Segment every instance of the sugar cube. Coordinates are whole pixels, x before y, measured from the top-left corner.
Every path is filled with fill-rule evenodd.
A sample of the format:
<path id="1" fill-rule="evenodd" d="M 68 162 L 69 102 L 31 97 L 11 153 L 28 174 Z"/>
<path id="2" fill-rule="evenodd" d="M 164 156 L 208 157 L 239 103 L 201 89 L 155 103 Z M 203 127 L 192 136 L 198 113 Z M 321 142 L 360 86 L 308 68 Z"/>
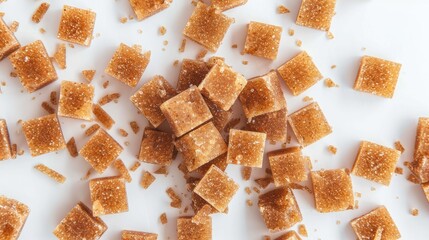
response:
<path id="1" fill-rule="evenodd" d="M 254 132 L 241 130 L 232 129 L 230 130 L 228 147 L 227 162 L 230 164 L 236 164 L 251 167 L 255 167 L 262 168 L 264 150 L 266 137 L 265 133 Z"/>
<path id="2" fill-rule="evenodd" d="M 128 211 L 128 204 L 126 188 L 125 183 L 125 179 L 119 176 L 120 177 L 107 177 L 92 179 L 89 183 L 90 192 L 93 212 L 94 216 L 106 215 L 109 214 L 114 214 Z"/>
<path id="3" fill-rule="evenodd" d="M 335 14 L 335 10 L 336 0 L 303 0 L 297 17 L 296 24 L 303 26 L 320 30 L 327 31 L 330 29 L 332 18 Z"/>
<path id="4" fill-rule="evenodd" d="M 173 143 L 174 139 L 173 135 L 168 133 L 156 130 L 149 128 L 145 128 L 140 148 L 140 151 L 138 155 L 138 159 L 144 162 L 148 163 L 157 164 L 163 166 L 169 166 L 172 162 L 174 155 L 174 150 L 175 148 Z"/>
<path id="5" fill-rule="evenodd" d="M 192 218 L 190 217 L 179 217 L 177 220 L 177 239 L 180 240 L 211 240 L 212 238 L 212 221 L 210 216 L 206 216 L 206 222 L 198 224 L 192 222 Z"/>
<path id="6" fill-rule="evenodd" d="M 94 94 L 94 86 L 87 84 L 68 81 L 62 81 L 61 86 L 59 102 L 58 113 L 59 116 L 67 117 L 85 120 L 92 120 L 91 112 L 92 114 L 92 105 Z"/>
<path id="7" fill-rule="evenodd" d="M 15 51 L 20 48 L 20 44 L 14 35 L 14 33 L 9 29 L 8 25 L 4 22 L 2 17 L 0 15 L 0 39 L 3 39 L 0 43 L 0 61 L 9 56 L 9 55 Z"/>
<path id="8" fill-rule="evenodd" d="M 171 0 L 129 0 L 129 2 L 131 6 L 137 17 L 137 20 L 140 21 L 153 15 L 169 7 L 169 4 L 173 1 Z"/>
<path id="9" fill-rule="evenodd" d="M 8 198 L 4 196 L 0 195 L 0 235 L 1 239 L 9 240 L 13 240 L 18 239 L 22 229 L 31 210 L 24 204 L 14 199 Z"/>
<path id="10" fill-rule="evenodd" d="M 70 6 L 64 5 L 58 31 L 57 37 L 62 40 L 86 46 L 89 46 L 91 42 L 93 36 L 92 36 L 96 18 L 96 13 L 89 10 L 86 10 Z"/>
<path id="11" fill-rule="evenodd" d="M 280 44 L 281 37 L 282 31 L 282 27 L 258 22 L 251 21 L 248 25 L 247 37 L 246 38 L 243 53 L 251 54 L 252 55 L 262 57 L 267 59 L 274 60 L 277 58 L 278 51 Z"/>
<path id="12" fill-rule="evenodd" d="M 267 140 L 285 143 L 287 140 L 287 112 L 286 108 L 277 111 L 268 113 L 257 116 L 252 118 L 248 120 L 244 129 L 244 130 L 267 133 Z"/>
<path id="13" fill-rule="evenodd" d="M 275 151 L 268 153 L 268 158 L 272 173 L 274 181 L 274 183 L 277 187 L 282 186 L 286 186 L 291 183 L 295 183 L 300 182 L 307 180 L 308 170 L 309 166 L 307 158 L 303 156 L 299 147 L 292 147 L 288 148 Z"/>

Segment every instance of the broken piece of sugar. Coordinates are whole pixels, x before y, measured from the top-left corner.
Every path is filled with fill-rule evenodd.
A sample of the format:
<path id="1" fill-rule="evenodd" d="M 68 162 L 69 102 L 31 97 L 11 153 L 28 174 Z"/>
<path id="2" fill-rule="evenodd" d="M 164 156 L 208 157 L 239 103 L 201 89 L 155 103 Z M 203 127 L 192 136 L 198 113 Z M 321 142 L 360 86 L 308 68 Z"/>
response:
<path id="1" fill-rule="evenodd" d="M 10 137 L 6 121 L 5 119 L 0 119 L 0 161 L 3 160 L 11 159 L 12 157 L 12 146 L 10 141 Z"/>
<path id="2" fill-rule="evenodd" d="M 144 171 L 142 177 L 140 184 L 144 189 L 145 189 L 149 188 L 151 184 L 155 181 L 155 177 L 149 172 L 148 171 Z"/>
<path id="3" fill-rule="evenodd" d="M 58 110 L 58 115 L 64 117 L 86 120 L 92 120 L 93 103 L 94 93 L 94 86 L 89 84 L 67 81 L 62 81 L 61 84 L 59 103 Z"/>
<path id="4" fill-rule="evenodd" d="M 62 40 L 72 43 L 79 44 L 85 46 L 89 46 L 91 42 L 96 18 L 96 13 L 89 10 L 86 10 L 70 6 L 64 5 L 62 11 L 62 15 L 60 21 L 57 37 Z"/>
<path id="5" fill-rule="evenodd" d="M 96 71 L 97 70 L 82 70 L 82 74 L 87 81 L 90 82 L 92 81 L 95 75 Z"/>
<path id="6" fill-rule="evenodd" d="M 53 56 L 53 58 L 58 65 L 60 69 L 66 69 L 67 65 L 66 62 L 66 45 L 63 43 L 59 44 L 58 43 L 57 49 Z"/>
<path id="7" fill-rule="evenodd" d="M 63 175 L 52 169 L 43 164 L 39 164 L 35 166 L 34 167 L 34 168 L 59 183 L 64 183 L 66 179 Z"/>
<path id="8" fill-rule="evenodd" d="M 73 136 L 66 144 L 68 152 L 69 152 L 70 156 L 74 158 L 78 156 L 78 151 L 76 145 L 75 139 Z"/>
<path id="9" fill-rule="evenodd" d="M 93 124 L 92 126 L 88 128 L 85 132 L 85 136 L 90 136 L 96 132 L 100 127 L 98 124 Z"/>
<path id="10" fill-rule="evenodd" d="M 129 184 L 132 180 L 131 175 L 129 173 L 125 165 L 121 159 L 118 159 L 113 162 L 113 166 L 117 169 L 120 174 L 120 176 L 126 180 Z"/>
<path id="11" fill-rule="evenodd" d="M 192 218 L 190 217 L 181 217 L 177 219 L 177 240 L 211 240 L 212 238 L 212 221 L 211 217 L 206 217 L 206 220 L 202 223 L 198 224 L 192 222 Z"/>
<path id="12" fill-rule="evenodd" d="M 92 111 L 98 122 L 99 122 L 105 127 L 108 129 L 112 129 L 111 128 L 115 122 L 111 117 L 101 106 L 97 104 L 93 104 L 92 109 Z"/>
<path id="13" fill-rule="evenodd" d="M 128 204 L 126 188 L 125 181 L 122 177 L 104 177 L 90 180 L 89 184 L 91 200 L 92 204 L 92 208 L 94 216 L 96 216 L 126 212 L 128 211 Z"/>
<path id="14" fill-rule="evenodd" d="M 225 11 L 245 4 L 246 2 L 247 4 L 247 0 L 211 0 L 211 2 L 212 6 L 222 11 Z"/>
<path id="15" fill-rule="evenodd" d="M 418 177 L 420 181 L 424 183 L 429 181 L 429 147 L 428 149 L 429 143 L 429 118 L 419 118 L 418 123 L 416 134 L 415 144 L 413 157 L 413 161 L 409 167 L 412 172 Z"/>
<path id="16" fill-rule="evenodd" d="M 171 187 L 167 189 L 166 192 L 170 198 L 171 200 L 170 206 L 174 208 L 181 208 L 182 204 L 182 201 L 178 194 L 177 194 Z"/>
<path id="17" fill-rule="evenodd" d="M 34 13 L 33 12 L 32 18 L 31 18 L 34 23 L 39 23 L 42 19 L 48 10 L 50 6 L 50 4 L 46 2 L 42 2 L 44 3 L 41 3 Z"/>
<path id="18" fill-rule="evenodd" d="M 132 121 L 131 120 L 130 125 L 131 128 L 134 133 L 135 134 L 137 134 L 138 133 L 140 128 L 137 122 L 136 121 Z"/>
<path id="19" fill-rule="evenodd" d="M 227 162 L 230 164 L 236 164 L 251 167 L 256 167 L 261 168 L 263 161 L 263 156 L 265 145 L 266 137 L 265 133 L 254 132 L 232 129 L 230 130 L 228 147 Z"/>

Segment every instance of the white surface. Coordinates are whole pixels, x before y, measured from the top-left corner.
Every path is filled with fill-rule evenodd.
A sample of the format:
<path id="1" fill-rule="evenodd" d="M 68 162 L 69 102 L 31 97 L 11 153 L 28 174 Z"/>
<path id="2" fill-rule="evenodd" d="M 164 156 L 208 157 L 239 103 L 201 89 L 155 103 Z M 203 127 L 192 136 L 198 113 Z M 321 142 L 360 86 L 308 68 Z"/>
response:
<path id="1" fill-rule="evenodd" d="M 403 161 L 411 161 L 417 120 L 421 116 L 428 116 L 429 34 L 427 30 L 429 2 L 421 0 L 339 0 L 331 30 L 335 36 L 335 40 L 328 40 L 323 32 L 294 25 L 300 1 L 295 0 L 249 0 L 247 5 L 225 12 L 236 20 L 227 33 L 223 44 L 216 54 L 225 57 L 227 62 L 248 78 L 265 73 L 277 67 L 304 48 L 308 51 L 325 77 L 330 77 L 341 87 L 329 89 L 320 82 L 298 97 L 293 97 L 283 84 L 290 113 L 307 104 L 302 101 L 303 96 L 311 96 L 320 104 L 334 130 L 333 134 L 304 149 L 304 153 L 312 158 L 315 170 L 352 166 L 360 140 L 367 140 L 390 146 L 399 138 L 406 149 L 398 165 L 402 167 Z M 173 67 L 174 60 L 195 57 L 201 47 L 189 40 L 185 53 L 177 52 L 183 37 L 181 33 L 193 9 L 190 0 L 175 0 L 170 8 L 142 22 L 132 21 L 121 25 L 119 18 L 133 14 L 127 0 L 83 1 L 51 1 L 51 7 L 42 22 L 36 25 L 30 21 L 31 15 L 41 1 L 10 0 L 0 5 L 0 11 L 7 12 L 4 18 L 7 23 L 17 20 L 21 24 L 16 35 L 22 46 L 41 38 L 52 56 L 59 41 L 56 36 L 61 6 L 65 4 L 94 10 L 97 14 L 94 34 L 99 33 L 89 48 L 77 46 L 73 49 L 67 48 L 67 70 L 58 70 L 59 80 L 32 94 L 21 93 L 22 87 L 18 80 L 8 76 L 12 69 L 8 59 L 0 62 L 0 80 L 7 83 L 0 95 L 0 118 L 5 118 L 9 126 L 12 141 L 25 150 L 25 155 L 14 160 L 0 161 L 0 193 L 28 204 L 32 211 L 21 234 L 21 239 L 54 239 L 52 232 L 58 223 L 79 200 L 90 206 L 88 183 L 80 180 L 90 165 L 80 157 L 73 159 L 64 151 L 31 158 L 17 121 L 31 119 L 46 114 L 39 105 L 48 99 L 50 91 L 59 90 L 60 80 L 85 81 L 79 72 L 84 69 L 97 69 L 97 74 L 93 83 L 96 87 L 96 101 L 105 94 L 119 91 L 122 95 L 118 104 L 110 103 L 104 107 L 117 121 L 110 132 L 122 145 L 126 140 L 131 143 L 120 156 L 128 166 L 133 165 L 140 143 L 142 131 L 135 135 L 129 128 L 128 121 L 137 120 L 142 129 L 147 123 L 127 98 L 154 74 L 164 75 L 174 86 L 178 76 L 179 67 Z M 429 216 L 429 205 L 418 185 L 414 185 L 404 180 L 409 172 L 405 169 L 405 174 L 393 177 L 391 185 L 386 187 L 353 176 L 354 191 L 362 193 L 358 210 L 321 214 L 315 211 L 312 197 L 307 192 L 295 191 L 309 234 L 309 239 L 356 239 L 349 224 L 350 220 L 367 212 L 380 205 L 386 205 L 396 223 L 404 239 L 427 239 L 427 220 Z M 165 189 L 173 185 L 183 193 L 185 182 L 177 168 L 179 158 L 171 167 L 168 177 L 156 175 L 157 181 L 146 191 L 139 186 L 142 169 L 155 170 L 155 166 L 145 164 L 132 174 L 133 182 L 127 185 L 130 212 L 102 217 L 109 227 L 102 239 L 120 239 L 120 230 L 127 229 L 157 232 L 160 239 L 175 239 L 175 220 L 180 214 L 178 210 L 170 208 Z M 257 209 L 257 194 L 246 195 L 243 188 L 254 185 L 254 181 L 242 182 L 239 166 L 229 166 L 227 172 L 242 186 L 230 204 L 228 215 L 214 215 L 213 220 L 213 240 L 260 239 L 266 234 L 276 238 L 280 233 L 269 234 Z M 402 63 L 402 69 L 394 98 L 390 100 L 352 90 L 360 58 L 364 54 L 372 55 Z M 152 59 L 139 85 L 132 89 L 102 74 L 116 47 L 122 42 L 129 44 L 141 44 L 144 50 L 152 50 Z M 283 31 L 279 57 L 273 62 L 256 57 L 239 55 L 244 43 L 247 22 L 254 20 L 282 26 Z M 91 126 L 89 122 L 60 118 L 66 140 L 75 136 L 79 149 L 88 140 L 83 135 L 82 123 Z M 44 163 L 67 176 L 65 184 L 58 184 L 33 169 L 37 163 Z M 291 10 L 291 14 L 276 14 L 276 7 L 283 3 Z M 161 225 L 158 218 L 166 210 L 169 220 L 166 226 Z M 339 149 L 335 156 L 328 153 L 326 148 L 330 143 Z M 127 138 L 119 137 L 118 128 L 125 128 L 131 133 Z M 162 25 L 167 27 L 167 35 L 160 36 L 157 29 Z M 409 212 L 411 208 L 420 209 L 420 215 L 414 218 Z M 107 90 L 100 87 L 105 80 L 110 80 L 111 85 Z M 254 170 L 252 178 L 265 175 L 262 170 Z M 255 205 L 249 208 L 244 201 L 250 197 Z M 296 38 L 304 41 L 301 49 L 295 45 Z M 295 36 L 291 37 L 286 33 L 289 28 L 295 29 Z M 44 34 L 38 33 L 41 26 L 48 31 Z M 103 176 L 115 174 L 110 168 Z M 238 43 L 238 49 L 231 49 L 232 43 Z M 243 65 L 241 60 L 249 60 L 249 65 Z M 338 65 L 335 70 L 329 69 L 332 64 Z M 164 39 L 169 41 L 168 46 L 163 46 Z M 268 144 L 268 149 L 279 148 Z M 144 34 L 137 33 L 140 28 Z"/>

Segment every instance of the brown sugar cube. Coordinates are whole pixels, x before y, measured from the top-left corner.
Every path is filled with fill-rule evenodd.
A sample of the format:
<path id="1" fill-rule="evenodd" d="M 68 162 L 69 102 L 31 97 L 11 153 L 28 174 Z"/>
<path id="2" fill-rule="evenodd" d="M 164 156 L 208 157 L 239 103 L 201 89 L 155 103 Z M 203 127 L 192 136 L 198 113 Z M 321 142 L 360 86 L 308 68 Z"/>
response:
<path id="1" fill-rule="evenodd" d="M 278 72 L 293 95 L 296 96 L 307 90 L 323 78 L 323 77 L 307 52 L 303 51 L 288 61 L 277 69 Z"/>
<path id="2" fill-rule="evenodd" d="M 399 231 L 388 211 L 384 206 L 381 206 L 364 215 L 353 220 L 350 223 L 353 229 L 359 240 L 371 239 L 375 239 L 377 232 L 380 232 L 380 228 L 382 229 L 381 238 L 379 239 L 386 240 L 392 240 L 399 239 L 401 236 Z"/>
<path id="3" fill-rule="evenodd" d="M 378 58 L 369 56 L 363 56 L 361 60 L 359 71 L 354 85 L 354 89 L 356 90 L 373 94 L 383 97 L 387 98 L 391 98 L 393 97 L 396 86 L 401 68 L 401 64 Z"/>
<path id="4" fill-rule="evenodd" d="M 255 132 L 232 129 L 230 131 L 229 138 L 228 151 L 227 162 L 230 164 L 236 164 L 251 167 L 256 167 L 261 168 L 263 161 L 263 156 L 266 138 L 266 134 L 264 133 Z"/>
<path id="5" fill-rule="evenodd" d="M 312 182 L 313 187 L 316 210 L 322 213 L 343 211 L 346 210 L 353 209 L 354 205 L 354 198 L 351 179 L 348 170 L 344 169 L 334 169 L 330 170 L 314 171 L 310 174 Z"/>
<path id="6" fill-rule="evenodd" d="M 287 229 L 291 227 L 302 220 L 302 216 L 300 210 L 293 193 L 289 188 L 285 187 L 281 187 L 270 191 L 264 194 L 259 196 L 258 206 L 266 226 L 270 231 L 279 231 Z"/>
<path id="7" fill-rule="evenodd" d="M 188 59 L 184 59 L 182 62 L 181 68 L 179 73 L 179 77 L 176 88 L 178 92 L 181 92 L 191 87 L 192 86 L 197 86 L 202 82 L 209 71 L 210 71 L 211 67 L 209 64 L 203 61 Z"/>
<path id="8" fill-rule="evenodd" d="M 201 2 L 198 2 L 196 7 L 184 29 L 183 34 L 206 48 L 212 52 L 216 52 L 220 45 L 228 29 L 234 20 L 221 13 L 215 8 L 207 5 Z"/>
<path id="9" fill-rule="evenodd" d="M 290 231 L 285 234 L 280 236 L 281 237 L 279 237 L 274 240 L 301 240 L 300 236 L 294 231 Z"/>
<path id="10" fill-rule="evenodd" d="M 32 21 L 35 23 L 39 23 L 42 19 L 48 10 L 51 4 L 44 2 L 42 3 L 41 3 L 32 16 Z"/>
<path id="11" fill-rule="evenodd" d="M 126 230 L 123 230 L 121 233 L 121 240 L 157 240 L 158 235 L 153 233 L 142 232 Z"/>
<path id="12" fill-rule="evenodd" d="M 67 215 L 59 224 L 55 229 L 53 233 L 57 238 L 62 240 L 71 239 L 77 239 L 96 240 L 100 238 L 108 228 L 106 224 L 99 218 L 94 216 L 91 210 L 87 206 L 80 202 L 67 214 Z"/>
<path id="13" fill-rule="evenodd" d="M 155 181 L 155 177 L 149 172 L 148 171 L 144 171 L 142 177 L 140 184 L 144 189 L 150 188 L 148 187 Z"/>
<path id="14" fill-rule="evenodd" d="M 395 171 L 396 164 L 401 154 L 400 151 L 380 145 L 366 141 L 362 141 L 360 145 L 359 151 L 352 169 L 352 174 L 388 186 Z"/>
<path id="15" fill-rule="evenodd" d="M 330 29 L 332 18 L 335 14 L 335 10 L 336 0 L 303 0 L 297 17 L 296 24 L 303 26 L 320 30 L 327 31 Z"/>
<path id="16" fill-rule="evenodd" d="M 111 76 L 127 85 L 131 87 L 135 87 L 140 80 L 146 68 L 150 61 L 151 53 L 150 51 L 143 53 L 134 48 L 121 43 L 117 50 L 115 52 L 113 56 L 105 70 L 106 73 Z"/>
<path id="17" fill-rule="evenodd" d="M 9 240 L 13 240 L 18 239 L 22 229 L 31 210 L 24 204 L 16 200 L 8 198 L 4 196 L 0 195 L 0 235 L 1 239 Z"/>
<path id="18" fill-rule="evenodd" d="M 409 166 L 411 171 L 418 177 L 421 182 L 429 182 L 429 160 L 428 162 L 429 156 L 429 118 L 419 118 L 416 135 L 415 145 L 414 152 L 413 161 Z"/>
<path id="19" fill-rule="evenodd" d="M 267 135 L 267 140 L 278 142 L 283 142 L 283 143 L 287 141 L 287 111 L 285 108 L 278 111 L 268 113 L 254 117 L 246 123 L 244 130 L 259 132 L 266 133 Z"/>
<path id="20" fill-rule="evenodd" d="M 422 184 L 421 185 L 421 186 L 423 190 L 427 200 L 429 203 L 429 182 L 427 182 Z"/>
<path id="21" fill-rule="evenodd" d="M 67 117 L 85 120 L 93 120 L 91 115 L 92 111 L 94 92 L 94 88 L 91 84 L 80 83 L 68 81 L 62 81 L 61 85 L 59 103 L 58 111 L 58 115 L 63 117 Z"/>
<path id="22" fill-rule="evenodd" d="M 239 186 L 221 170 L 215 166 L 212 166 L 203 177 L 193 191 L 197 194 L 213 207 L 220 212 L 224 212 L 232 198 L 238 190 Z"/>
<path id="23" fill-rule="evenodd" d="M 1 16 L 0 17 L 0 40 L 1 38 L 0 45 L 0 61 L 7 57 L 12 53 L 18 49 L 20 48 L 20 44 L 14 35 L 14 33 L 10 30 L 8 26 L 3 20 Z"/>
<path id="24" fill-rule="evenodd" d="M 86 46 L 89 46 L 91 42 L 96 17 L 96 13 L 91 11 L 64 5 L 61 18 L 58 32 L 57 37 L 62 40 L 69 42 L 78 44 Z"/>
<path id="25" fill-rule="evenodd" d="M 92 111 L 97 120 L 105 127 L 108 129 L 112 129 L 111 128 L 115 123 L 115 122 L 111 117 L 101 106 L 97 104 L 93 104 Z"/>
<path id="26" fill-rule="evenodd" d="M 164 115 L 177 138 L 190 131 L 205 122 L 211 119 L 212 115 L 209 109 L 197 87 L 193 86 L 187 90 L 182 92 L 174 97 L 164 102 L 160 107 Z"/>
<path id="27" fill-rule="evenodd" d="M 161 111 L 160 106 L 163 103 L 167 100 L 175 96 L 176 92 L 174 88 L 170 85 L 166 79 L 161 76 L 156 76 L 146 83 L 133 95 L 130 98 L 131 101 L 136 107 L 148 120 L 155 128 L 159 126 L 166 119 Z"/>
<path id="28" fill-rule="evenodd" d="M 282 27 L 267 24 L 258 22 L 251 21 L 248 25 L 247 35 L 243 51 L 245 53 L 264 58 L 274 60 L 277 58 L 278 51 L 280 44 L 281 37 L 282 31 Z"/>
<path id="29" fill-rule="evenodd" d="M 113 164 L 116 169 L 117 169 L 120 174 L 120 176 L 126 180 L 126 182 L 130 183 L 132 180 L 131 176 L 123 161 L 121 159 L 117 159 Z"/>
<path id="30" fill-rule="evenodd" d="M 303 156 L 299 147 L 293 147 L 279 150 L 268 153 L 268 158 L 272 173 L 274 181 L 275 186 L 286 186 L 292 183 L 301 182 L 307 180 L 308 170 L 308 166 L 307 159 Z"/>
<path id="31" fill-rule="evenodd" d="M 97 216 L 110 214 L 114 214 L 128 211 L 128 204 L 126 188 L 125 184 L 125 180 L 121 177 L 106 177 L 102 178 L 92 179 L 89 183 L 90 192 L 94 216 Z"/>
<path id="32" fill-rule="evenodd" d="M 211 0 L 211 2 L 212 6 L 222 11 L 225 11 L 235 7 L 237 7 L 246 3 L 247 3 L 247 0 Z"/>
<path id="33" fill-rule="evenodd" d="M 0 119 L 0 161 L 2 160 L 6 160 L 12 158 L 12 150 L 9 133 L 7 126 L 6 120 L 2 119 Z"/>
<path id="34" fill-rule="evenodd" d="M 192 218 L 190 217 L 179 217 L 177 220 L 177 240 L 212 240 L 212 220 L 210 216 L 207 216 L 205 221 L 204 222 L 199 224 L 195 223 L 192 222 Z"/>
<path id="35" fill-rule="evenodd" d="M 59 183 L 64 183 L 66 179 L 63 175 L 52 169 L 43 164 L 39 164 L 34 167 L 34 168 Z"/>
<path id="36" fill-rule="evenodd" d="M 288 121 L 300 145 L 304 146 L 304 147 L 316 142 L 326 136 L 332 133 L 332 129 L 326 119 L 319 105 L 315 102 L 304 107 L 293 113 L 288 117 Z"/>
<path id="37" fill-rule="evenodd" d="M 173 1 L 171 0 L 129 0 L 129 2 L 133 10 L 137 17 L 137 20 L 140 21 L 153 15 L 169 7 L 169 4 Z"/>
<path id="38" fill-rule="evenodd" d="M 232 108 L 227 111 L 224 110 L 220 108 L 215 104 L 213 102 L 206 98 L 204 98 L 207 105 L 210 110 L 210 111 L 213 116 L 212 121 L 216 128 L 221 132 L 225 128 L 232 118 L 233 112 Z"/>
<path id="39" fill-rule="evenodd" d="M 240 101 L 245 114 L 248 119 L 264 114 L 277 111 L 286 108 L 286 103 L 276 71 L 272 71 L 267 74 L 263 76 L 251 79 L 247 83 L 240 95 L 239 98 Z"/>
<path id="40" fill-rule="evenodd" d="M 104 129 L 99 129 L 90 139 L 83 147 L 78 153 L 99 173 L 103 173 L 120 154 L 124 150 Z"/>
<path id="41" fill-rule="evenodd" d="M 56 115 L 52 114 L 46 116 L 22 122 L 22 128 L 30 150 L 30 152 L 33 157 L 44 154 L 61 150 L 67 147 L 63 136 L 60 124 Z"/>
<path id="42" fill-rule="evenodd" d="M 171 134 L 149 128 L 145 128 L 138 157 L 139 160 L 148 163 L 155 164 L 163 166 L 168 166 L 171 164 L 174 157 L 174 142 L 173 144 L 174 139 Z"/>
<path id="43" fill-rule="evenodd" d="M 227 154 L 225 153 L 216 158 L 203 165 L 194 171 L 202 175 L 205 175 L 212 165 L 214 165 L 220 169 L 220 170 L 225 171 L 227 167 Z"/>
<path id="44" fill-rule="evenodd" d="M 57 80 L 58 76 L 46 51 L 44 44 L 39 40 L 38 40 L 23 47 L 22 47 L 9 56 L 11 62 L 16 73 L 25 89 L 30 92 L 30 93 L 40 89 L 56 80 Z"/>

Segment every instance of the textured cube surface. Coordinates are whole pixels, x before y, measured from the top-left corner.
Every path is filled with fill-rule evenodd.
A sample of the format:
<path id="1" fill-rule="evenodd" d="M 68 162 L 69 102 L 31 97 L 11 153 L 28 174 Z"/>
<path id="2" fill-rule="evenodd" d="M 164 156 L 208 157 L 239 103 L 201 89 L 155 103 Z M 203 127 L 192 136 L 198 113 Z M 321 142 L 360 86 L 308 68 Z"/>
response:
<path id="1" fill-rule="evenodd" d="M 265 146 L 266 134 L 264 133 L 255 132 L 232 129 L 230 131 L 229 138 L 228 151 L 227 162 L 230 164 L 236 164 L 251 167 L 262 167 L 263 159 L 263 155 Z"/>
<path id="2" fill-rule="evenodd" d="M 18 239 L 22 229 L 31 210 L 24 204 L 16 200 L 8 198 L 4 196 L 0 195 L 0 238 L 7 240 L 13 240 Z"/>
<path id="3" fill-rule="evenodd" d="M 253 22 L 253 21 L 248 24 L 248 30 L 243 52 L 249 54 L 261 57 L 268 59 L 273 60 L 277 58 L 278 51 L 280 44 L 282 29 L 282 27 L 258 22 Z"/>
<path id="4" fill-rule="evenodd" d="M 125 184 L 125 180 L 121 176 L 117 177 L 108 177 L 93 179 L 89 182 L 90 193 L 91 197 L 93 214 L 96 216 L 119 213 L 128 211 L 128 204 L 126 188 Z"/>
<path id="5" fill-rule="evenodd" d="M 10 141 L 10 137 L 6 122 L 6 120 L 2 119 L 0 119 L 0 161 L 10 159 L 12 156 L 11 145 Z"/>
<path id="6" fill-rule="evenodd" d="M 220 108 L 215 104 L 213 102 L 206 98 L 204 98 L 207 105 L 212 115 L 213 116 L 212 121 L 215 126 L 221 133 L 223 129 L 224 129 L 231 119 L 233 114 L 232 108 L 226 111 Z"/>
<path id="7" fill-rule="evenodd" d="M 94 94 L 94 86 L 87 84 L 68 81 L 63 81 L 61 84 L 58 112 L 59 116 L 75 118 L 85 120 L 92 120 L 92 105 Z"/>
<path id="8" fill-rule="evenodd" d="M 210 64 L 203 61 L 188 59 L 184 59 L 182 62 L 181 69 L 179 73 L 179 78 L 177 84 L 177 91 L 181 92 L 191 87 L 192 86 L 198 86 L 203 80 L 211 68 Z"/>
<path id="9" fill-rule="evenodd" d="M 133 231 L 127 230 L 123 230 L 121 234 L 121 240 L 157 240 L 157 234 L 144 232 Z"/>
<path id="10" fill-rule="evenodd" d="M 362 56 L 361 62 L 357 78 L 354 85 L 354 89 L 356 90 L 373 94 L 383 97 L 388 98 L 392 98 L 395 90 L 401 68 L 401 64 L 370 56 Z"/>
<path id="11" fill-rule="evenodd" d="M 188 217 L 181 217 L 177 219 L 177 239 L 180 240 L 211 240 L 212 238 L 212 222 L 211 217 L 207 216 L 204 222 L 204 223 L 197 224 L 192 222 L 192 218 Z"/>
<path id="12" fill-rule="evenodd" d="M 397 150 L 373 143 L 365 141 L 362 141 L 355 162 L 353 166 L 352 173 L 357 176 L 362 177 L 375 182 L 386 185 L 388 186 L 395 171 L 397 160 L 398 162 L 401 152 Z"/>
<path id="13" fill-rule="evenodd" d="M 63 135 L 60 124 L 56 115 L 52 114 L 46 116 L 22 122 L 22 128 L 30 150 L 31 156 L 36 156 L 44 154 L 51 152 L 58 151 L 66 148 L 66 144 Z"/>
<path id="14" fill-rule="evenodd" d="M 429 181 L 429 118 L 419 118 L 417 129 L 415 144 L 414 153 L 414 160 L 411 164 L 411 169 L 416 176 L 424 183 Z"/>
<path id="15" fill-rule="evenodd" d="M 174 154 L 174 142 L 173 144 L 174 139 L 172 134 L 152 129 L 148 128 L 145 128 L 142 141 L 141 143 L 140 150 L 138 157 L 139 160 L 149 163 L 156 164 L 163 166 L 169 166 L 172 162 Z"/>
<path id="16" fill-rule="evenodd" d="M 0 61 L 11 54 L 13 52 L 19 49 L 20 45 L 18 41 L 11 30 L 9 28 L 5 22 L 3 20 L 1 16 L 0 18 Z"/>
<path id="17" fill-rule="evenodd" d="M 127 85 L 131 87 L 135 87 L 140 80 L 146 68 L 150 61 L 151 53 L 150 51 L 143 53 L 139 52 L 136 48 L 130 47 L 122 43 L 115 52 L 113 56 L 105 70 L 107 74 L 117 79 Z"/>
<path id="18" fill-rule="evenodd" d="M 336 0 L 303 0 L 297 17 L 296 24 L 316 29 L 325 31 L 329 30 L 331 24 L 332 18 L 335 14 L 335 10 Z"/>
<path id="19" fill-rule="evenodd" d="M 429 182 L 428 182 L 421 184 L 421 186 L 426 197 L 426 198 L 428 201 L 429 203 Z"/>
<path id="20" fill-rule="evenodd" d="M 57 74 L 47 53 L 45 47 L 42 42 L 39 40 L 22 47 L 9 56 L 11 62 L 16 73 L 25 89 L 31 93 L 51 83 L 58 79 Z"/>
<path id="21" fill-rule="evenodd" d="M 172 0 L 129 0 L 131 6 L 136 15 L 138 20 L 140 21 L 157 13 L 169 7 L 170 2 L 172 2 Z"/>
<path id="22" fill-rule="evenodd" d="M 94 12 L 88 10 L 80 9 L 75 7 L 64 5 L 61 18 L 58 32 L 57 37 L 62 40 L 86 46 L 90 45 L 92 38 L 93 31 L 95 23 L 96 15 Z"/>
<path id="23" fill-rule="evenodd" d="M 303 156 L 300 148 L 296 147 L 290 147 L 292 148 L 283 149 L 275 151 L 268 153 L 268 157 L 275 185 L 278 186 L 286 186 L 291 183 L 295 183 L 300 182 L 307 180 L 308 170 L 308 159 Z"/>
<path id="24" fill-rule="evenodd" d="M 202 175 L 205 175 L 212 165 L 214 165 L 220 169 L 220 170 L 225 171 L 227 167 L 228 163 L 227 162 L 227 154 L 225 153 L 216 158 L 203 165 L 197 169 L 193 171 Z"/>
<path id="25" fill-rule="evenodd" d="M 247 121 L 246 125 L 244 129 L 249 131 L 262 132 L 267 134 L 267 140 L 278 142 L 283 142 L 283 143 L 287 141 L 287 111 L 284 107 L 284 109 L 277 111 L 257 116 L 252 118 L 251 120 Z"/>
<path id="26" fill-rule="evenodd" d="M 212 6 L 223 11 L 239 6 L 244 4 L 247 3 L 247 0 L 211 0 L 211 2 Z"/>
<path id="27" fill-rule="evenodd" d="M 301 240 L 300 236 L 294 231 L 290 231 L 285 234 L 280 236 L 281 237 L 279 237 L 274 240 Z"/>
<path id="28" fill-rule="evenodd" d="M 335 169 L 329 170 L 315 171 L 311 172 L 311 178 L 313 187 L 316 210 L 322 213 L 343 211 L 346 210 L 353 209 L 354 205 L 354 199 L 351 179 L 348 170 L 344 169 Z"/>

